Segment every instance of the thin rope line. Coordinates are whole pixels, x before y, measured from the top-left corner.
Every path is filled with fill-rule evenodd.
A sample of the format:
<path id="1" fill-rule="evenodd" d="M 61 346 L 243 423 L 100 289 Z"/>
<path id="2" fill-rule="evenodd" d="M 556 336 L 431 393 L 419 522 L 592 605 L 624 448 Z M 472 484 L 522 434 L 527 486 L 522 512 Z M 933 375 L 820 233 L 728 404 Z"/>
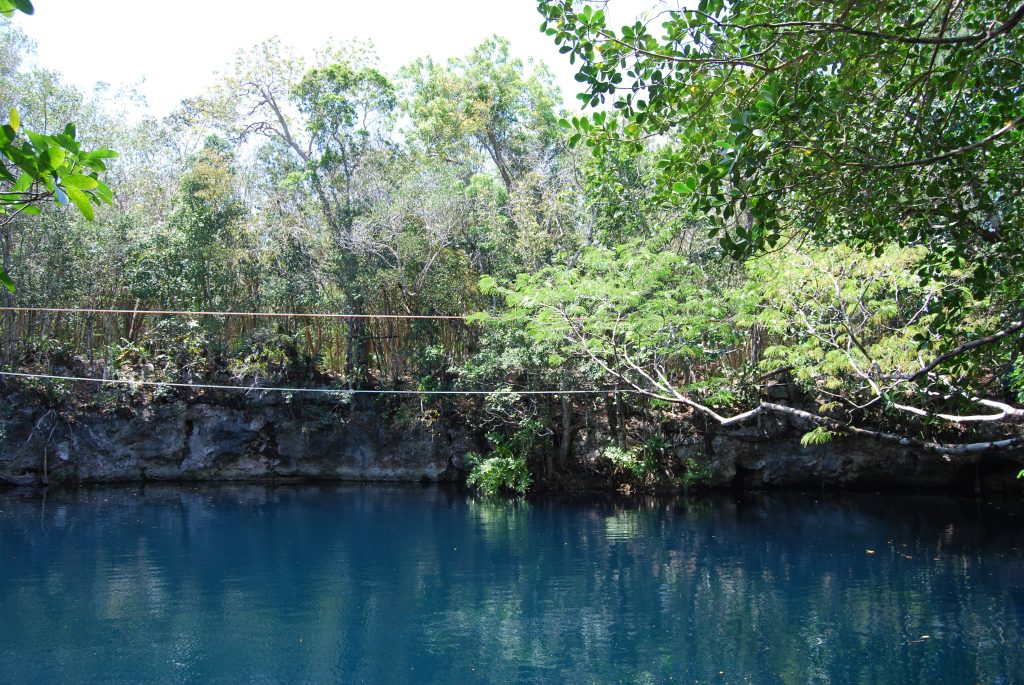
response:
<path id="1" fill-rule="evenodd" d="M 14 372 L 0 372 L 0 376 L 12 377 L 122 385 L 227 390 L 254 392 L 282 392 L 324 394 L 365 394 L 388 395 L 413 395 L 417 396 L 434 395 L 599 395 L 632 392 L 627 390 L 606 389 L 590 390 L 495 390 L 491 391 L 469 390 L 390 390 L 281 387 L 239 386 L 229 385 L 180 383 L 124 379 L 109 379 Z"/>
<path id="2" fill-rule="evenodd" d="M 0 307 L 1 312 L 17 312 L 91 314 L 169 315 L 208 316 L 238 316 L 284 318 L 290 317 L 303 318 L 358 319 L 413 319 L 436 320 L 465 320 L 469 317 L 462 315 L 416 315 L 394 314 L 354 314 L 312 313 L 251 312 L 229 311 L 204 311 L 158 310 L 109 309 L 69 308 Z"/>

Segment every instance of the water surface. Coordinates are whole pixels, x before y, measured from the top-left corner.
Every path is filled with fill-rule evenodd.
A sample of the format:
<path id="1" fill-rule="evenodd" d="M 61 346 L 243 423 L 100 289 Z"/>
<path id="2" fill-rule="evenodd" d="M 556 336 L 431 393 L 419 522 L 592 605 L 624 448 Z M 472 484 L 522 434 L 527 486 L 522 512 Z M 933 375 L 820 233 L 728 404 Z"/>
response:
<path id="1" fill-rule="evenodd" d="M 1020 516 L 1004 507 L 978 501 L 892 495 L 837 497 L 801 495 L 683 500 L 484 502 L 434 488 L 309 486 L 272 488 L 256 486 L 90 488 L 42 498 L 0 495 L 0 683 L 72 683 L 512 683 L 1024 683 L 1024 560 Z"/>

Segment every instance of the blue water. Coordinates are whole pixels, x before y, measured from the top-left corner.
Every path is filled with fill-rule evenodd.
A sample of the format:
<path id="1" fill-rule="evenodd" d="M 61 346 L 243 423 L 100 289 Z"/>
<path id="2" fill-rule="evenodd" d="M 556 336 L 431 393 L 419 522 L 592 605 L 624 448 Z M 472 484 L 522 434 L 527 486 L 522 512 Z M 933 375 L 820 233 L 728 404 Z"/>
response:
<path id="1" fill-rule="evenodd" d="M 90 489 L 38 498 L 0 493 L 0 682 L 19 683 L 531 683 L 1024 683 L 1024 536 L 1017 513 L 986 502 L 888 495 L 844 497 L 801 495 L 683 500 L 491 503 L 432 488 L 338 487 L 162 487 Z"/>

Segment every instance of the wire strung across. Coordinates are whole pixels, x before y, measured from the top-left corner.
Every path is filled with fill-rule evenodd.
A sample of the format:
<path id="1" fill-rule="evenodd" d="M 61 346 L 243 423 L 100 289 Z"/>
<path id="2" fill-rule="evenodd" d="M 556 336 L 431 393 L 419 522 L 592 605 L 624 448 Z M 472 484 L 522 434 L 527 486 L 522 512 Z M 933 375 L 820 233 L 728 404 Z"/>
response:
<path id="1" fill-rule="evenodd" d="M 53 313 L 92 314 L 158 315 L 207 316 L 239 316 L 263 318 L 316 318 L 339 319 L 402 319 L 425 320 L 456 320 L 463 321 L 469 318 L 464 315 L 433 315 L 322 313 L 258 312 L 222 311 L 147 310 L 122 309 L 57 308 L 42 307 L 0 307 L 0 312 Z"/>
<path id="2" fill-rule="evenodd" d="M 0 377 L 30 378 L 35 379 L 135 386 L 168 387 L 194 389 L 229 390 L 251 392 L 279 392 L 345 395 L 350 394 L 401 395 L 421 396 L 436 395 L 465 395 L 600 395 L 624 393 L 631 391 L 620 389 L 596 389 L 590 390 L 578 389 L 554 390 L 406 390 L 353 389 L 245 386 L 214 384 L 201 384 L 123 379 L 110 379 L 0 371 Z"/>

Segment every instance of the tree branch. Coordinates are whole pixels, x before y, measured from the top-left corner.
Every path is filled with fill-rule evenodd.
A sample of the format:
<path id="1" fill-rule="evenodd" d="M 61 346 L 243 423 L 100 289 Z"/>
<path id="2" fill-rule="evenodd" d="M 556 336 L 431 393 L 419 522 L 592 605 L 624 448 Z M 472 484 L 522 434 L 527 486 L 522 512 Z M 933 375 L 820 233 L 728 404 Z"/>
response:
<path id="1" fill-rule="evenodd" d="M 1001 331 L 963 344 L 952 350 L 939 356 L 930 363 L 912 373 L 889 376 L 889 380 L 912 381 L 930 372 L 943 363 L 973 349 L 996 342 L 1024 329 L 1024 321 L 1016 321 Z"/>
<path id="2" fill-rule="evenodd" d="M 985 138 L 965 146 L 926 158 L 881 164 L 868 162 L 842 162 L 843 166 L 884 170 L 887 169 L 897 169 L 915 166 L 924 166 L 947 160 L 953 157 L 970 152 L 983 147 L 1024 124 L 1024 115 L 1008 123 Z"/>

